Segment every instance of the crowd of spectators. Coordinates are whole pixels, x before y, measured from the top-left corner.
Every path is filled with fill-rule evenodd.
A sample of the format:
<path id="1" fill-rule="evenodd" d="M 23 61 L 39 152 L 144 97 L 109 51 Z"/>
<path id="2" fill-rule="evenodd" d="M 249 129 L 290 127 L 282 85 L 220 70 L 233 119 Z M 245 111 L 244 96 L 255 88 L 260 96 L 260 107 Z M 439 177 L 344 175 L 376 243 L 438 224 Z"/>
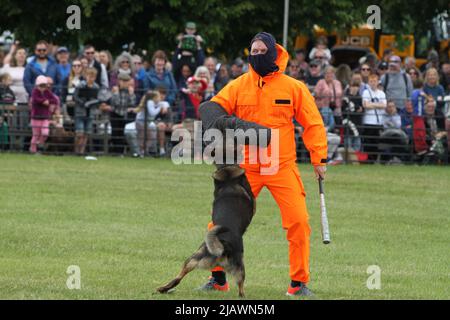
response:
<path id="1" fill-rule="evenodd" d="M 107 134 L 108 152 L 118 154 L 128 153 L 136 157 L 148 155 L 166 156 L 171 132 L 184 128 L 191 130 L 192 120 L 199 119 L 198 109 L 201 102 L 209 99 L 229 82 L 246 72 L 249 67 L 244 57 L 237 57 L 229 63 L 219 61 L 217 57 L 205 55 L 205 39 L 197 32 L 195 23 L 188 22 L 184 31 L 177 38 L 170 58 L 164 50 L 157 50 L 150 56 L 123 52 L 114 58 L 108 50 L 99 51 L 92 45 L 86 45 L 77 52 L 71 52 L 67 47 L 52 45 L 43 40 L 36 43 L 33 54 L 20 46 L 19 42 L 14 43 L 0 64 L 0 101 L 2 105 L 26 105 L 29 111 L 21 114 L 30 125 L 32 135 L 26 148 L 33 154 L 45 150 L 53 132 L 58 132 L 71 141 L 69 150 L 81 155 L 96 149 L 95 143 L 101 140 L 100 136 Z M 449 109 L 445 97 L 450 95 L 450 61 L 440 61 L 436 52 L 431 50 L 426 63 L 419 69 L 414 57 L 400 58 L 387 49 L 380 61 L 372 54 L 362 57 L 358 67 L 352 70 L 348 64 L 333 66 L 333 58 L 325 37 L 319 37 L 310 53 L 303 49 L 296 50 L 284 73 L 305 83 L 313 94 L 327 130 L 329 148 L 328 161 L 333 165 L 347 160 L 350 154 L 354 159 L 372 162 L 401 162 L 411 160 L 411 156 L 441 160 L 448 152 Z M 0 147 L 8 146 L 8 108 L 2 108 L 0 112 Z M 301 136 L 302 128 L 296 124 L 297 137 Z"/>
<path id="2" fill-rule="evenodd" d="M 313 94 L 327 130 L 329 150 L 328 159 L 331 164 L 338 164 L 349 159 L 349 155 L 353 155 L 356 161 L 399 163 L 412 161 L 429 162 L 448 161 L 449 143 L 447 137 L 450 130 L 450 64 L 448 60 L 440 61 L 436 51 L 430 50 L 427 62 L 420 68 L 416 67 L 416 58 L 407 56 L 404 61 L 391 50 L 386 50 L 379 62 L 374 54 L 369 54 L 359 59 L 359 66 L 352 71 L 349 65 L 343 64 L 336 67 L 332 66 L 333 57 L 327 46 L 326 37 L 317 38 L 316 46 L 308 53 L 303 49 L 296 50 L 295 57 L 289 61 L 286 74 L 304 82 Z M 303 130 L 297 127 L 298 136 Z"/>

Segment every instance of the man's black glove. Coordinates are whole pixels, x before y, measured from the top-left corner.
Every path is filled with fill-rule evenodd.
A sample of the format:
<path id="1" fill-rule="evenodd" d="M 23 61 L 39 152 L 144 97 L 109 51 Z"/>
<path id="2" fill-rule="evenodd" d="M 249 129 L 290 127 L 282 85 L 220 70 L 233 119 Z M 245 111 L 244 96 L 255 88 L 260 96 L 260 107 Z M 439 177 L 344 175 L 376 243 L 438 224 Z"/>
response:
<path id="1" fill-rule="evenodd" d="M 266 147 L 270 144 L 271 136 L 271 129 L 253 122 L 243 120 L 235 116 L 229 114 L 217 103 L 210 101 L 206 101 L 200 105 L 199 112 L 205 130 L 213 128 L 219 130 L 225 134 L 227 129 L 231 129 L 236 130 L 240 129 L 244 131 L 244 133 L 249 129 L 255 130 L 257 135 L 257 146 L 262 147 Z M 267 139 L 260 139 L 260 134 L 261 130 L 266 130 L 267 134 Z M 245 144 L 252 144 L 252 141 L 247 137 Z"/>

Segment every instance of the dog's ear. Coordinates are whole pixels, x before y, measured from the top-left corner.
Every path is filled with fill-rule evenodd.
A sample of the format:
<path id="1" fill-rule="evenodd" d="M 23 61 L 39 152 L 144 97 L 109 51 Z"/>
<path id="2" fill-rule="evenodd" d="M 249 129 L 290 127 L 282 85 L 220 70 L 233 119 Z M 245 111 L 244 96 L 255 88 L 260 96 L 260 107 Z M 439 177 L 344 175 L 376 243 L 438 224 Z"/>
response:
<path id="1" fill-rule="evenodd" d="M 228 179 L 233 179 L 241 176 L 245 174 L 245 170 L 237 166 L 229 166 L 231 167 L 226 167 L 216 171 L 213 175 L 213 178 L 218 181 L 222 182 Z"/>

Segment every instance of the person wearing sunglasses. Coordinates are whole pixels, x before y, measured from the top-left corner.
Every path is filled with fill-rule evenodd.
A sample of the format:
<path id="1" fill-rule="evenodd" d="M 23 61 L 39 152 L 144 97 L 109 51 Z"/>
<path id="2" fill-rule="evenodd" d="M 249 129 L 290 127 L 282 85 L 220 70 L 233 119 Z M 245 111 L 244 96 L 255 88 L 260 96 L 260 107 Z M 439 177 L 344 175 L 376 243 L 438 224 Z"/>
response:
<path id="1" fill-rule="evenodd" d="M 422 74 L 418 68 L 414 66 L 415 67 L 407 68 L 406 69 L 406 73 L 410 75 L 411 79 L 413 81 L 413 85 L 416 81 L 421 80 L 423 80 Z"/>
<path id="2" fill-rule="evenodd" d="M 84 78 L 83 77 L 83 67 L 80 59 L 75 59 L 72 63 L 71 69 L 69 75 L 62 84 L 61 100 L 66 112 L 65 113 L 70 117 L 65 120 L 69 120 L 74 117 L 75 102 L 73 98 L 74 93 L 76 88 Z"/>
<path id="3" fill-rule="evenodd" d="M 322 63 L 318 60 L 314 60 L 310 62 L 309 67 L 308 74 L 306 78 L 305 82 L 310 90 L 312 92 L 314 88 L 321 79 L 323 79 L 322 70 Z"/>
<path id="4" fill-rule="evenodd" d="M 132 86 L 136 89 L 135 83 L 134 78 L 135 80 L 135 65 L 133 62 L 133 58 L 128 52 L 123 52 L 116 58 L 112 72 L 110 74 L 110 88 L 112 89 L 118 85 L 118 74 L 125 74 L 130 76 L 133 81 Z"/>
<path id="5" fill-rule="evenodd" d="M 369 76 L 371 75 L 372 71 L 371 67 L 367 63 L 363 63 L 360 68 L 360 72 L 362 80 L 360 94 L 362 97 L 363 92 L 367 89 L 369 88 L 368 81 Z"/>
<path id="6" fill-rule="evenodd" d="M 404 109 L 406 101 L 410 99 L 413 89 L 413 83 L 409 74 L 406 73 L 401 70 L 401 66 L 402 62 L 399 56 L 394 55 L 390 57 L 388 67 L 388 71 L 381 79 L 381 85 L 387 97 L 387 100 L 394 100 L 396 105 L 399 110 Z"/>
<path id="7" fill-rule="evenodd" d="M 86 45 L 84 48 L 84 57 L 88 60 L 88 64 L 87 67 L 94 68 L 97 70 L 97 74 L 95 82 L 100 86 L 104 88 L 109 88 L 109 83 L 108 74 L 105 65 L 102 64 L 95 59 L 95 53 L 96 55 L 95 47 L 91 45 Z"/>
<path id="8" fill-rule="evenodd" d="M 387 63 L 383 61 L 378 65 L 378 66 L 376 70 L 376 72 L 380 78 L 388 71 L 388 63 Z"/>
<path id="9" fill-rule="evenodd" d="M 26 66 L 23 80 L 26 91 L 31 96 L 37 77 L 41 75 L 52 78 L 55 86 L 54 93 L 59 94 L 57 88 L 59 87 L 60 81 L 58 74 L 56 61 L 49 55 L 48 50 L 48 44 L 45 40 L 41 40 L 36 43 L 35 49 L 35 55 Z"/>
<path id="10" fill-rule="evenodd" d="M 60 78 L 61 84 L 69 76 L 71 69 L 70 57 L 70 53 L 67 47 L 62 46 L 57 49 L 56 55 L 56 59 L 58 63 L 57 66 L 58 74 Z"/>

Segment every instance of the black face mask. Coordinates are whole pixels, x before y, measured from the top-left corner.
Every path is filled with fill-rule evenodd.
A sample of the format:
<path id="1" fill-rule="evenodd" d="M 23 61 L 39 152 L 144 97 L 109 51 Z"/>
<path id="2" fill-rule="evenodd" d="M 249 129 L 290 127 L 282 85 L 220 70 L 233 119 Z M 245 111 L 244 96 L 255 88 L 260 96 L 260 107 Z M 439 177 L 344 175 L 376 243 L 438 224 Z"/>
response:
<path id="1" fill-rule="evenodd" d="M 278 66 L 274 62 L 272 57 L 267 53 L 264 54 L 252 55 L 249 56 L 249 62 L 254 70 L 261 76 L 263 77 L 270 73 L 274 72 L 279 70 Z"/>

